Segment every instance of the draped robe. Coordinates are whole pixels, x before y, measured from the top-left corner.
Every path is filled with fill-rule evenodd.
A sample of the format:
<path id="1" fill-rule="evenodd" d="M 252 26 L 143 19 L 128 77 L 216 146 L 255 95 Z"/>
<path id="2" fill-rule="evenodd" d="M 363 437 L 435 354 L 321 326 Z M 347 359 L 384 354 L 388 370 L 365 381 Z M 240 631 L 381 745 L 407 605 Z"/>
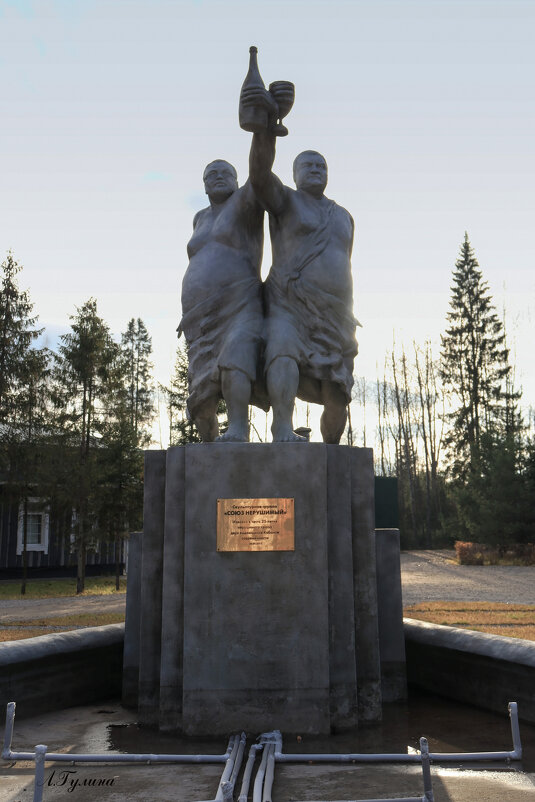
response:
<path id="1" fill-rule="evenodd" d="M 299 366 L 300 378 L 298 397 L 306 401 L 321 403 L 321 381 L 332 381 L 341 388 L 349 403 L 353 381 L 353 362 L 358 350 L 355 334 L 357 322 L 353 315 L 347 298 L 341 298 L 325 290 L 307 276 L 307 267 L 328 249 L 331 236 L 332 217 L 337 205 L 331 200 L 323 210 L 321 224 L 306 236 L 302 236 L 290 264 L 274 262 L 265 286 L 267 308 L 265 366 L 266 371 L 274 359 L 284 356 L 294 359 Z"/>

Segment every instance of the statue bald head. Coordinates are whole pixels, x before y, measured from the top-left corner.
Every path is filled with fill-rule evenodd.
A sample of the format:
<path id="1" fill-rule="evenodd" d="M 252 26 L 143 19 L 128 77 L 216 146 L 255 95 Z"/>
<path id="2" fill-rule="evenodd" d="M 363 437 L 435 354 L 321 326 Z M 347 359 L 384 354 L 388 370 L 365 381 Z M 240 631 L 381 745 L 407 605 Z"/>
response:
<path id="1" fill-rule="evenodd" d="M 207 165 L 203 173 L 203 179 L 206 193 L 212 202 L 220 203 L 232 195 L 238 188 L 237 172 L 233 166 L 226 161 L 218 159 L 211 162 Z"/>
<path id="2" fill-rule="evenodd" d="M 327 184 L 327 165 L 325 159 L 318 151 L 308 150 L 299 154 L 295 159 L 293 165 L 293 176 L 298 190 L 302 190 L 316 196 L 321 196 Z"/>
<path id="3" fill-rule="evenodd" d="M 208 164 L 205 168 L 203 175 L 203 181 L 205 180 L 209 170 L 214 169 L 220 166 L 224 166 L 229 169 L 237 181 L 237 172 L 233 165 L 225 160 L 220 159 L 216 159 Z"/>

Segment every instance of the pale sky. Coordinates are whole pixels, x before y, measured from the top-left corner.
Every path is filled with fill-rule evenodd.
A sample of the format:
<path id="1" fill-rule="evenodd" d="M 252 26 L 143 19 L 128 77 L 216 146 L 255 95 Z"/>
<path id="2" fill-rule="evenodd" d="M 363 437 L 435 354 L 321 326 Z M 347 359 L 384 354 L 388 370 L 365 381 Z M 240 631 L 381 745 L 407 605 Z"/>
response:
<path id="1" fill-rule="evenodd" d="M 241 183 L 245 182 L 250 136 L 238 128 L 238 94 L 247 70 L 249 45 L 256 44 L 263 81 L 290 80 L 296 84 L 296 104 L 285 121 L 291 134 L 278 142 L 275 172 L 290 186 L 292 157 L 305 148 L 322 151 L 330 167 L 327 194 L 349 210 L 357 223 L 354 257 L 355 312 L 361 323 L 356 373 L 374 381 L 394 336 L 398 344 L 430 339 L 438 344 L 449 302 L 451 274 L 466 229 L 499 311 L 506 305 L 509 340 L 516 353 L 516 381 L 524 386 L 524 405 L 535 404 L 535 373 L 531 356 L 535 288 L 535 2 L 475 0 L 321 0 L 0 0 L 0 57 L 2 108 L 0 135 L 0 258 L 11 248 L 24 269 L 20 284 L 29 291 L 52 346 L 69 325 L 69 316 L 91 296 L 97 297 L 99 312 L 117 336 L 131 317 L 142 317 L 152 336 L 156 379 L 167 382 L 172 369 L 180 311 L 180 284 L 187 264 L 186 249 L 194 214 L 206 204 L 201 177 L 205 164 L 222 157 L 236 165 Z"/>

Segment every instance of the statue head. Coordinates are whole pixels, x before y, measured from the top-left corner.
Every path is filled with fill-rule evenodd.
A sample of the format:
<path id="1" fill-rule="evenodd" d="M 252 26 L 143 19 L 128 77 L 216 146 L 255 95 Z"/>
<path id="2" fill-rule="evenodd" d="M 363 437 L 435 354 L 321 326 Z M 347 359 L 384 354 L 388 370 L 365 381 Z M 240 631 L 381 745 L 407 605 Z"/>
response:
<path id="1" fill-rule="evenodd" d="M 302 190 L 317 197 L 321 197 L 327 184 L 327 165 L 323 156 L 319 153 L 312 150 L 308 150 L 301 153 L 295 158 L 293 166 L 293 176 L 298 190 Z"/>
<path id="2" fill-rule="evenodd" d="M 214 160 L 207 165 L 204 171 L 203 176 L 205 191 L 211 202 L 220 203 L 224 201 L 238 189 L 237 173 L 235 169 L 231 164 L 224 160 Z"/>

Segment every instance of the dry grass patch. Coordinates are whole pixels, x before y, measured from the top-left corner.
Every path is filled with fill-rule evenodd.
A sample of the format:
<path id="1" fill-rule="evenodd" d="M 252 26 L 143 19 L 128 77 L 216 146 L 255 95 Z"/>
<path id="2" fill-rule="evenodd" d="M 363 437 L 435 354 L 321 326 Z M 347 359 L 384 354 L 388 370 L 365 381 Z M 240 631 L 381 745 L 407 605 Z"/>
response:
<path id="1" fill-rule="evenodd" d="M 62 579 L 31 579 L 27 583 L 25 596 L 20 594 L 21 580 L 0 581 L 0 599 L 19 600 L 42 598 L 55 598 L 69 596 L 76 596 L 76 578 L 66 578 Z M 126 578 L 120 577 L 120 591 L 115 590 L 115 577 L 107 576 L 105 577 L 87 577 L 85 584 L 85 590 L 82 596 L 119 594 L 126 592 Z"/>
<path id="2" fill-rule="evenodd" d="M 0 642 L 5 642 L 32 638 L 44 635 L 50 634 L 52 630 L 47 627 L 38 627 L 27 629 L 7 626 L 6 628 L 0 629 Z M 77 627 L 65 627 L 65 629 L 59 629 L 55 628 L 53 632 L 66 631 L 71 631 Z"/>
<path id="3" fill-rule="evenodd" d="M 535 605 L 529 605 L 477 602 L 430 602 L 409 605 L 404 608 L 404 614 L 408 617 L 428 622 L 506 636 L 535 641 Z"/>
<path id="4" fill-rule="evenodd" d="M 81 613 L 64 616 L 45 617 L 21 621 L 2 622 L 0 633 L 0 642 L 11 641 L 30 638 L 55 632 L 63 632 L 83 628 L 100 626 L 123 622 L 125 617 L 120 613 Z"/>
<path id="5" fill-rule="evenodd" d="M 76 613 L 71 615 L 59 616 L 45 616 L 27 620 L 13 620 L 9 622 L 4 622 L 2 626 L 16 626 L 20 627 L 27 626 L 60 627 L 62 628 L 67 626 L 92 627 L 124 622 L 125 618 L 125 613 Z"/>
<path id="6" fill-rule="evenodd" d="M 511 544 L 507 546 L 491 546 L 486 544 L 464 541 L 455 541 L 455 549 L 457 562 L 462 565 L 492 565 L 525 566 L 535 564 L 535 544 L 530 543 L 516 544 Z"/>

